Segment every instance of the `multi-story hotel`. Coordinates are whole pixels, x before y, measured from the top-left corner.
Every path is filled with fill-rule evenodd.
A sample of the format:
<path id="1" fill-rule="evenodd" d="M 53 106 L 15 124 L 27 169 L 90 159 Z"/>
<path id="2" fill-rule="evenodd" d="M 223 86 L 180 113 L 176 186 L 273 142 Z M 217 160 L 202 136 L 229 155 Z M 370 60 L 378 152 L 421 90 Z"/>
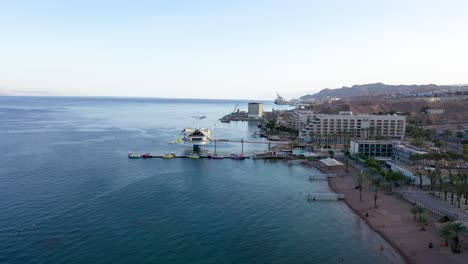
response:
<path id="1" fill-rule="evenodd" d="M 350 144 L 350 150 L 349 150 L 352 155 L 359 154 L 363 155 L 370 158 L 387 158 L 391 159 L 393 146 L 396 142 L 389 140 L 352 140 Z"/>
<path id="2" fill-rule="evenodd" d="M 339 114 L 314 114 L 308 117 L 309 121 L 305 127 L 300 130 L 299 137 L 303 139 L 310 137 L 311 134 L 324 136 L 333 134 L 348 133 L 355 139 L 369 139 L 374 138 L 403 140 L 405 135 L 406 117 L 398 115 L 376 115 L 362 114 L 354 115 L 350 112 L 342 112 Z"/>

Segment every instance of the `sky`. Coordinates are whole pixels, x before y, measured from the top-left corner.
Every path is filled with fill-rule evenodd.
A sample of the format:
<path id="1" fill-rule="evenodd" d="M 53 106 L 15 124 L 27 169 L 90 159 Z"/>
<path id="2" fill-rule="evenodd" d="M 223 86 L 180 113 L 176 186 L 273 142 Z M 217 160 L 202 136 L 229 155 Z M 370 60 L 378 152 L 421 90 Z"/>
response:
<path id="1" fill-rule="evenodd" d="M 358 84 L 381 82 L 389 84 L 468 84 L 468 0 L 366 0 L 242 1 L 206 1 L 202 0 L 184 1 L 154 1 L 84 0 L 42 1 L 0 0 L 0 94 L 22 94 L 76 96 L 115 96 L 193 98 L 272 99 L 278 93 L 287 98 L 294 98 L 326 88 L 336 88 Z"/>

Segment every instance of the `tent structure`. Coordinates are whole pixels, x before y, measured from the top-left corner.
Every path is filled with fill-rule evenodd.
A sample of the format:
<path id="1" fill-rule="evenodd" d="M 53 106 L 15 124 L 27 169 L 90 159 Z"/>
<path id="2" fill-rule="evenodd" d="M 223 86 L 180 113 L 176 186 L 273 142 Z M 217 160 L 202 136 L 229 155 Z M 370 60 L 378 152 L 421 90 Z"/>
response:
<path id="1" fill-rule="evenodd" d="M 325 166 L 329 167 L 336 166 L 340 166 L 344 165 L 344 164 L 334 159 L 330 158 L 324 158 L 326 159 L 321 159 L 320 162 L 322 162 Z"/>
<path id="2" fill-rule="evenodd" d="M 303 155 L 305 158 L 318 157 L 318 155 L 312 152 L 304 152 L 299 155 Z"/>

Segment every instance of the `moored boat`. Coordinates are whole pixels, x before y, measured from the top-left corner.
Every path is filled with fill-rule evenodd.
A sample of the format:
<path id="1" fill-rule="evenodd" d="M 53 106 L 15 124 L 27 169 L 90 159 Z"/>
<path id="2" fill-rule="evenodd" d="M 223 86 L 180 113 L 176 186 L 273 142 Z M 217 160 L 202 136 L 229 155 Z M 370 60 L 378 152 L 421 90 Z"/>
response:
<path id="1" fill-rule="evenodd" d="M 232 154 L 230 158 L 233 160 L 244 160 L 245 158 L 243 155 L 239 154 Z"/>
<path id="2" fill-rule="evenodd" d="M 179 138 L 175 140 L 169 143 L 173 144 L 176 144 L 182 142 L 182 140 L 183 139 Z"/>
<path id="3" fill-rule="evenodd" d="M 199 157 L 197 154 L 193 153 L 192 153 L 186 157 L 189 157 L 187 158 L 194 159 L 198 159 Z"/>
<path id="4" fill-rule="evenodd" d="M 142 156 L 140 154 L 129 152 L 128 155 L 128 157 L 132 159 L 135 158 L 139 158 Z"/>
<path id="5" fill-rule="evenodd" d="M 149 153 L 146 153 L 139 156 L 142 158 L 150 158 L 153 156 Z"/>
<path id="6" fill-rule="evenodd" d="M 162 156 L 162 157 L 166 159 L 171 159 L 175 157 L 175 154 L 173 153 L 167 153 Z"/>
<path id="7" fill-rule="evenodd" d="M 219 156 L 216 152 L 212 157 L 214 159 L 224 159 L 224 157 L 223 156 Z"/>

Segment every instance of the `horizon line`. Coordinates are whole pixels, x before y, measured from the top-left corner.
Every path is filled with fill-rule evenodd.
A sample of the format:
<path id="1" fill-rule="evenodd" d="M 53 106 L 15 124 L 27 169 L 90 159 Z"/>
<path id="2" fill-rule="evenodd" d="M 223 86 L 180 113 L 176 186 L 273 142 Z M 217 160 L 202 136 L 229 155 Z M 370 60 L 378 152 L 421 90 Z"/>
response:
<path id="1" fill-rule="evenodd" d="M 0 97 L 51 97 L 62 98 L 60 97 L 67 98 L 103 98 L 113 99 L 111 98 L 120 99 L 156 99 L 169 100 L 173 99 L 184 100 L 212 100 L 235 101 L 274 101 L 274 99 L 255 99 L 249 98 L 251 99 L 245 98 L 244 99 L 238 98 L 193 98 L 175 97 L 155 97 L 151 96 L 147 97 L 141 96 L 129 96 L 113 95 L 109 96 L 105 95 L 50 95 L 52 94 L 44 95 L 29 95 L 7 94 L 0 94 Z"/>

